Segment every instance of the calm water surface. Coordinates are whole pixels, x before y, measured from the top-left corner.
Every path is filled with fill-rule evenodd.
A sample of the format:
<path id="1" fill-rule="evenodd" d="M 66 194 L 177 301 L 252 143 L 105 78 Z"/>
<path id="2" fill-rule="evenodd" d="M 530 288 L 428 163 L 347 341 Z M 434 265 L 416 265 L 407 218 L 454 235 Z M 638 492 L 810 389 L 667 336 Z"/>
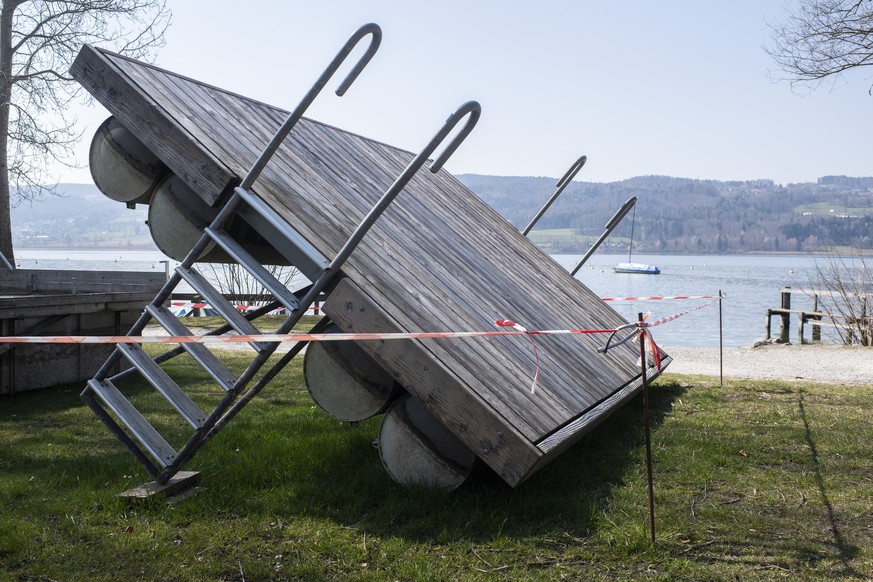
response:
<path id="1" fill-rule="evenodd" d="M 577 274 L 578 279 L 602 297 L 670 296 L 677 295 L 717 295 L 720 289 L 726 296 L 723 302 L 724 342 L 726 347 L 749 346 L 757 338 L 764 337 L 765 309 L 779 306 L 779 291 L 782 287 L 811 288 L 816 277 L 815 261 L 812 257 L 788 255 L 773 256 L 755 255 L 697 256 L 693 255 L 671 256 L 634 256 L 633 261 L 655 264 L 661 268 L 661 275 L 615 274 L 611 266 L 628 258 L 624 255 L 595 254 Z M 129 251 L 35 250 L 17 250 L 16 258 L 19 268 L 147 271 L 164 272 L 166 257 L 156 251 Z M 719 311 L 717 303 L 658 327 L 655 331 L 656 340 L 663 346 L 704 347 L 717 347 L 719 343 Z M 610 302 L 611 306 L 629 320 L 635 320 L 638 312 L 651 312 L 651 318 L 657 319 L 685 311 L 702 304 L 708 300 L 684 300 L 680 301 L 626 301 Z M 573 268 L 582 255 L 553 255 L 552 259 L 568 269 Z M 792 298 L 794 308 L 811 307 L 811 301 L 802 294 L 795 294 Z M 778 324 L 774 319 L 774 332 L 778 332 Z M 178 263 L 170 260 L 170 269 Z"/>
<path id="2" fill-rule="evenodd" d="M 679 295 L 717 295 L 720 289 L 726 297 L 722 301 L 724 341 L 726 347 L 750 346 L 755 339 L 765 337 L 765 309 L 779 306 L 780 298 L 779 291 L 782 287 L 813 288 L 817 272 L 814 259 L 806 256 L 724 255 L 634 256 L 633 261 L 658 265 L 662 272 L 658 275 L 616 274 L 610 268 L 616 263 L 627 260 L 626 255 L 594 255 L 577 274 L 578 279 L 602 297 L 672 296 Z M 719 312 L 717 303 L 657 327 L 654 338 L 663 346 L 702 347 L 717 347 L 719 343 Z M 633 301 L 611 302 L 611 306 L 626 318 L 635 320 L 638 312 L 651 312 L 651 318 L 657 319 L 686 311 L 709 300 Z M 554 260 L 571 270 L 582 256 L 575 255 L 554 255 Z M 792 307 L 798 308 L 811 307 L 811 300 L 802 294 L 793 294 Z M 778 333 L 778 323 L 774 321 L 774 332 Z"/>

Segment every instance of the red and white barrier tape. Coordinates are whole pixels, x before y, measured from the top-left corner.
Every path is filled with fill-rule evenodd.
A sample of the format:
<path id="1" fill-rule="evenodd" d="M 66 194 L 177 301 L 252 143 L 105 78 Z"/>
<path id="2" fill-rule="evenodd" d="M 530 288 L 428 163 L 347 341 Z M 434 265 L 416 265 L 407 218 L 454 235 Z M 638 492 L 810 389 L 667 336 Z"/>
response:
<path id="1" fill-rule="evenodd" d="M 711 305 L 721 298 L 716 295 L 713 300 L 686 311 L 647 323 L 648 313 L 642 322 L 637 322 L 615 329 L 585 329 L 529 330 L 512 320 L 498 319 L 494 323 L 498 331 L 434 332 L 359 333 L 303 334 L 271 334 L 218 336 L 212 335 L 190 336 L 0 336 L 0 344 L 99 344 L 192 343 L 211 344 L 261 342 L 270 343 L 278 342 L 377 341 L 408 339 L 436 339 L 470 337 L 486 337 L 524 335 L 529 336 L 535 359 L 536 367 L 530 393 L 535 393 L 538 381 L 540 366 L 537 347 L 533 335 L 589 334 L 615 333 L 621 329 L 637 327 L 640 333 L 645 334 L 646 341 L 653 354 L 655 366 L 661 368 L 660 351 L 656 345 L 650 329 Z"/>
<path id="2" fill-rule="evenodd" d="M 676 319 L 685 315 L 712 305 L 720 300 L 720 296 L 716 296 L 713 300 L 690 309 L 683 312 L 660 319 L 652 323 L 647 325 L 647 327 L 652 327 L 660 325 Z"/>
<path id="3" fill-rule="evenodd" d="M 699 299 L 710 299 L 717 298 L 720 296 L 706 295 L 698 295 L 694 296 L 690 295 L 678 295 L 676 296 L 659 296 L 637 297 L 604 297 L 600 299 L 603 301 L 643 301 L 666 300 L 676 300 Z"/>
<path id="4" fill-rule="evenodd" d="M 537 347 L 535 342 L 533 333 L 528 333 L 528 330 L 522 326 L 510 320 L 499 319 L 495 321 L 495 326 L 499 328 L 504 328 L 508 327 L 524 333 L 528 335 L 532 347 L 536 365 L 535 372 L 531 387 L 531 394 L 534 394 L 537 386 L 540 366 Z"/>
<path id="5" fill-rule="evenodd" d="M 71 344 L 167 343 L 217 343 L 275 342 L 304 341 L 308 342 L 327 341 L 362 341 L 412 339 L 437 339 L 467 337 L 487 337 L 517 335 L 545 335 L 613 333 L 617 329 L 578 329 L 530 330 L 513 321 L 501 319 L 494 322 L 498 328 L 512 328 L 493 331 L 430 332 L 362 333 L 304 334 L 299 333 L 219 336 L 210 335 L 188 336 L 0 336 L 0 343 Z M 704 308 L 716 302 L 717 296 L 714 300 L 683 312 L 660 319 L 652 323 L 645 323 L 641 327 L 654 327 L 674 320 L 687 314 Z"/>

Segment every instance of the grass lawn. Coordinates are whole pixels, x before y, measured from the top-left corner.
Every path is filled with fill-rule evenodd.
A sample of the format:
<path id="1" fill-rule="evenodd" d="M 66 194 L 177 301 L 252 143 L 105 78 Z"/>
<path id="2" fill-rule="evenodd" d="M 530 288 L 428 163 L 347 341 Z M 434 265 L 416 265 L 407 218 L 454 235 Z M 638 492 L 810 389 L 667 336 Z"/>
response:
<path id="1" fill-rule="evenodd" d="M 870 388 L 771 382 L 728 381 L 723 389 L 710 378 L 681 376 L 664 377 L 652 387 L 657 542 L 649 544 L 641 399 L 636 399 L 515 490 L 486 470 L 452 494 L 403 489 L 387 478 L 373 444 L 380 420 L 372 419 L 353 429 L 334 420 L 313 405 L 304 386 L 299 358 L 185 468 L 203 472 L 199 492 L 175 503 L 124 504 L 116 494 L 148 478 L 78 397 L 80 386 L 67 386 L 0 399 L 0 580 L 264 580 L 281 579 L 424 580 L 685 579 L 689 580 L 866 579 L 873 576 L 873 398 Z M 171 374 L 189 375 L 188 364 L 180 357 L 170 366 Z M 225 354 L 233 364 L 242 365 L 244 353 Z M 148 395 L 132 381 L 126 389 Z M 204 389 L 192 379 L 196 399 Z M 172 431 L 177 420 L 163 420 Z"/>

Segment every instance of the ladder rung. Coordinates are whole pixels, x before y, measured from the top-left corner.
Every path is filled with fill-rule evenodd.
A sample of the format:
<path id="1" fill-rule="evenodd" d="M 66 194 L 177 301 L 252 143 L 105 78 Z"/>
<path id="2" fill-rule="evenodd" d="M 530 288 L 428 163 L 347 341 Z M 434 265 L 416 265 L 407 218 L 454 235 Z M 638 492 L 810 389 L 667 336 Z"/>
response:
<path id="1" fill-rule="evenodd" d="M 266 290 L 290 310 L 296 310 L 299 304 L 297 297 L 275 277 L 271 274 L 236 241 L 227 234 L 224 230 L 207 227 L 205 231 L 219 246 L 264 286 Z"/>
<path id="2" fill-rule="evenodd" d="M 203 297 L 210 306 L 214 309 L 241 335 L 259 335 L 260 331 L 248 320 L 244 317 L 224 298 L 220 292 L 216 289 L 196 270 L 179 266 L 176 270 L 181 276 L 186 281 Z M 269 344 L 254 341 L 248 343 L 259 352 L 267 349 Z"/>
<path id="3" fill-rule="evenodd" d="M 226 390 L 230 390 L 236 380 L 234 376 L 214 354 L 203 344 L 195 343 L 181 343 L 180 345 Z M 145 308 L 151 316 L 156 320 L 171 334 L 177 336 L 189 336 L 193 334 L 178 318 L 165 308 L 150 304 Z"/>
<path id="4" fill-rule="evenodd" d="M 131 433 L 156 460 L 163 467 L 170 465 L 176 457 L 176 452 L 157 431 L 139 412 L 121 392 L 108 380 L 98 381 L 93 379 L 88 382 L 88 386 L 100 399 L 121 421 L 128 428 Z"/>
<path id="5" fill-rule="evenodd" d="M 239 210 L 239 214 L 263 236 L 310 280 L 315 280 L 319 274 L 328 268 L 330 262 L 310 243 L 294 229 L 269 205 L 253 193 L 237 186 L 235 192 L 246 204 Z M 249 208 L 263 220 L 259 221 L 245 209 Z"/>
<path id="6" fill-rule="evenodd" d="M 159 365 L 137 344 L 123 344 L 118 344 L 119 349 L 125 356 L 140 372 L 195 429 L 202 427 L 206 420 L 206 415 Z"/>

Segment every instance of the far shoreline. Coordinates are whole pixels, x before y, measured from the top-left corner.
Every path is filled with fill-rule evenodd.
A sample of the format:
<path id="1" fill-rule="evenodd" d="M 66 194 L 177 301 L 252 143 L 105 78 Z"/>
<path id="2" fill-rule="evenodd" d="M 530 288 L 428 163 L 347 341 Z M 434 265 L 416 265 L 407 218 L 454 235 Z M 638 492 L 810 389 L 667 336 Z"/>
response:
<path id="1" fill-rule="evenodd" d="M 695 252 L 691 253 L 665 252 L 651 253 L 642 248 L 641 250 L 635 250 L 635 254 L 649 256 L 666 256 L 670 257 L 681 256 L 780 256 L 843 257 L 873 257 L 873 249 L 854 249 L 850 252 L 814 251 L 801 252 L 793 251 L 756 251 L 734 252 Z M 97 251 L 104 251 L 143 250 L 161 252 L 154 244 L 133 243 L 135 244 L 111 245 L 40 245 L 14 246 L 14 251 L 35 251 L 42 250 L 61 251 L 66 250 Z M 588 249 L 553 251 L 549 249 L 539 249 L 546 255 L 583 255 Z M 593 253 L 593 257 L 601 255 L 621 255 L 625 252 L 612 252 L 605 251 Z"/>

